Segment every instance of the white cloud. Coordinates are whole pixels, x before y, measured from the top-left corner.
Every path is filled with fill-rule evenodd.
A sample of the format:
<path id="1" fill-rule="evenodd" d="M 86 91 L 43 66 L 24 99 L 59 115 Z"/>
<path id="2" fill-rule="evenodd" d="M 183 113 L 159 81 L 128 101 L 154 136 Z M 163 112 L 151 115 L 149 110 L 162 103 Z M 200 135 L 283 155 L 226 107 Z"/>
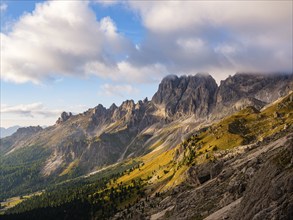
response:
<path id="1" fill-rule="evenodd" d="M 292 71 L 292 61 L 293 57 L 292 52 L 292 16 L 293 12 L 292 1 L 147 1 L 129 1 L 130 7 L 139 13 L 143 23 L 148 32 L 147 39 L 141 43 L 140 48 L 130 59 L 135 63 L 142 65 L 150 65 L 151 63 L 158 62 L 165 66 L 168 72 L 175 73 L 185 72 L 190 73 L 202 71 L 212 73 L 216 72 L 222 76 L 233 74 L 238 71 L 259 71 L 263 72 L 284 71 Z"/>
<path id="2" fill-rule="evenodd" d="M 119 3 L 119 1 L 117 0 L 94 0 L 94 3 L 98 3 L 106 7 L 108 6 L 112 6 Z"/>
<path id="3" fill-rule="evenodd" d="M 101 86 L 101 90 L 100 94 L 104 94 L 108 96 L 112 96 L 125 97 L 129 96 L 131 94 L 140 92 L 139 91 L 139 90 L 130 85 L 127 84 L 123 85 L 117 85 L 105 84 Z"/>
<path id="4" fill-rule="evenodd" d="M 163 65 L 159 63 L 154 63 L 149 65 L 141 66 L 143 67 L 137 66 L 136 66 L 128 62 L 124 61 L 118 63 L 118 67 L 120 71 L 122 77 L 132 76 L 129 78 L 129 82 L 141 82 L 139 83 L 157 81 L 159 77 L 159 79 L 163 76 L 168 74 L 168 72 L 164 65 Z"/>
<path id="5" fill-rule="evenodd" d="M 116 67 L 116 57 L 125 52 L 131 45 L 126 39 L 117 33 L 117 29 L 113 21 L 108 17 L 104 18 L 99 22 L 97 21 L 94 13 L 89 7 L 87 2 L 81 1 L 49 1 L 44 3 L 40 3 L 36 5 L 36 9 L 31 13 L 25 14 L 13 26 L 12 31 L 7 34 L 1 33 L 1 77 L 5 80 L 21 83 L 31 81 L 35 83 L 39 83 L 45 79 L 49 79 L 58 75 L 73 75 L 81 77 L 87 75 L 86 68 L 90 62 L 100 62 L 108 68 Z M 101 74 L 93 72 L 92 74 Z"/>
<path id="6" fill-rule="evenodd" d="M 204 43 L 202 39 L 190 38 L 188 39 L 179 39 L 176 41 L 179 46 L 180 47 L 184 50 L 194 52 L 201 50 L 202 50 L 203 47 L 204 49 Z"/>
<path id="7" fill-rule="evenodd" d="M 237 46 L 233 45 L 225 44 L 221 44 L 216 47 L 215 48 L 215 52 L 217 53 L 221 53 L 225 55 L 234 54 L 236 53 L 238 49 L 237 50 Z"/>
<path id="8" fill-rule="evenodd" d="M 57 110 L 50 110 L 46 108 L 45 107 L 41 102 L 37 102 L 37 103 L 26 104 L 12 105 L 14 106 L 9 105 L 1 104 L 1 114 L 14 114 L 19 116 L 28 117 L 26 116 L 32 117 L 36 117 L 39 115 L 46 117 L 50 117 L 54 116 L 56 117 L 63 111 Z"/>
<path id="9" fill-rule="evenodd" d="M 113 21 L 110 17 L 105 17 L 101 20 L 100 25 L 100 29 L 106 34 L 110 37 L 116 37 L 117 35 L 117 29 Z"/>
<path id="10" fill-rule="evenodd" d="M 151 1 L 147 2 L 143 1 L 129 1 L 129 4 L 133 9 L 138 10 L 142 17 L 145 26 L 149 29 L 155 32 L 169 32 L 181 30 L 193 29 L 211 24 L 220 26 L 225 25 L 239 29 L 246 28 L 254 28 L 259 25 L 274 26 L 283 22 L 287 23 L 292 15 L 292 1 L 286 1 L 158 1 Z"/>
<path id="11" fill-rule="evenodd" d="M 152 64 L 143 66 L 142 67 L 133 65 L 126 61 L 120 61 L 112 66 L 103 64 L 102 62 L 95 62 L 87 63 L 86 68 L 87 73 L 91 73 L 103 78 L 109 78 L 115 81 L 132 83 L 133 82 L 137 82 L 139 83 L 156 81 L 163 76 L 168 74 L 168 73 L 164 65 L 157 63 Z"/>
<path id="12" fill-rule="evenodd" d="M 2 12 L 6 11 L 8 7 L 6 3 L 2 3 L 1 1 L 0 8 L 1 13 Z"/>
<path id="13" fill-rule="evenodd" d="M 9 33 L 1 33 L 1 78 L 7 80 L 19 83 L 30 82 L 39 83 L 47 79 L 62 79 L 64 75 L 72 75 L 76 77 L 86 77 L 92 75 L 125 83 L 137 82 L 141 83 L 159 79 L 163 76 L 170 73 L 181 74 L 190 74 L 198 72 L 209 72 L 224 76 L 240 71 L 292 71 L 292 1 L 127 1 L 127 7 L 139 13 L 143 24 L 146 29 L 144 39 L 138 44 L 132 44 L 124 35 L 120 33 L 114 21 L 109 17 L 105 17 L 97 21 L 96 16 L 89 6 L 91 1 L 48 1 L 38 4 L 33 12 L 24 15 L 14 24 Z M 117 1 L 98 1 L 99 4 L 106 5 L 117 4 Z M 119 7 L 126 6 L 119 3 Z"/>

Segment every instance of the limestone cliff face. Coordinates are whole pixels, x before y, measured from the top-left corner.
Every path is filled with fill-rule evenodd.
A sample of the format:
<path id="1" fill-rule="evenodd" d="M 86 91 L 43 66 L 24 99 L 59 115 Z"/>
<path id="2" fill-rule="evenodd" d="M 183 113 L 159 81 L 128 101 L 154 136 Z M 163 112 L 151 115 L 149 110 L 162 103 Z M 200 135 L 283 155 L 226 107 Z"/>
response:
<path id="1" fill-rule="evenodd" d="M 245 220 L 254 219 L 292 219 L 293 215 L 293 158 L 293 138 L 291 134 L 283 145 L 281 150 L 277 152 L 271 152 L 258 172 L 255 173 L 254 178 L 249 182 L 246 193 L 245 193 L 241 202 L 233 214 L 231 214 L 232 219 L 241 219 Z"/>
<path id="2" fill-rule="evenodd" d="M 153 97 L 152 101 L 157 107 L 162 108 L 165 113 L 166 117 L 173 118 L 189 115 L 194 115 L 198 118 L 203 118 L 207 116 L 218 117 L 223 117 L 249 105 L 253 106 L 259 109 L 265 105 L 272 102 L 288 93 L 291 90 L 293 90 L 293 74 L 252 74 L 238 73 L 233 76 L 231 76 L 221 82 L 219 87 L 211 76 L 206 74 L 198 74 L 194 76 L 183 76 L 179 77 L 175 75 L 171 75 L 164 78 L 160 84 L 158 90 Z"/>
<path id="3" fill-rule="evenodd" d="M 247 107 L 245 106 L 250 105 L 257 107 L 259 109 L 266 104 L 270 103 L 283 96 L 289 93 L 290 90 L 293 90 L 293 74 L 252 74 L 238 73 L 233 76 L 228 77 L 226 80 L 221 81 L 216 93 L 215 103 L 215 107 L 213 111 L 214 116 L 218 113 L 221 117 L 231 113 L 236 110 L 239 110 L 239 106 Z"/>
<path id="4" fill-rule="evenodd" d="M 208 115 L 213 107 L 215 94 L 217 89 L 217 85 L 214 79 L 209 75 L 202 74 L 198 74 L 194 76 L 183 76 L 179 77 L 175 76 L 169 76 L 163 79 L 159 86 L 158 90 L 152 98 L 152 102 L 156 105 L 162 107 L 168 117 L 178 117 L 186 115 L 194 115 L 197 117 L 204 117 Z"/>

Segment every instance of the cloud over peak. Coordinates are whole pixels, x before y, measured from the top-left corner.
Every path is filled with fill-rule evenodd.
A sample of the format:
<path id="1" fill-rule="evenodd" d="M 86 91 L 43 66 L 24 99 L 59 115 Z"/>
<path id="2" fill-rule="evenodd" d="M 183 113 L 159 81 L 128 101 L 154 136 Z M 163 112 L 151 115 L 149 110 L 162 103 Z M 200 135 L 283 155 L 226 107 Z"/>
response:
<path id="1" fill-rule="evenodd" d="M 191 30 L 195 30 L 199 28 L 203 28 L 208 25 L 219 26 L 226 26 L 237 29 L 249 28 L 253 29 L 256 27 L 260 28 L 262 27 L 266 28 L 282 24 L 282 23 L 286 26 L 292 15 L 292 2 L 288 0 L 284 1 L 206 1 L 151 1 L 147 2 L 143 1 L 129 1 L 129 5 L 140 13 L 144 24 L 147 28 L 154 32 L 174 32 Z"/>
<path id="2" fill-rule="evenodd" d="M 16 22 L 8 33 L 1 33 L 1 79 L 21 83 L 29 82 L 38 83 L 48 79 L 57 78 L 68 75 L 82 78 L 92 75 L 124 83 L 135 82 L 142 83 L 158 79 L 167 74 L 173 73 L 178 74 L 183 73 L 210 72 L 216 79 L 240 71 L 292 71 L 292 1 L 127 1 L 118 4 L 117 1 L 95 1 L 100 4 L 109 7 L 126 7 L 139 15 L 144 29 L 143 39 L 139 44 L 132 42 L 119 30 L 111 17 L 107 16 L 98 21 L 89 1 L 48 1 L 37 4 L 34 12 L 25 14 Z"/>
<path id="3" fill-rule="evenodd" d="M 159 61 L 165 64 L 168 71 L 172 73 L 180 72 L 184 71 L 190 73 L 201 71 L 207 71 L 217 75 L 222 73 L 231 74 L 240 71 L 259 71 L 263 72 L 282 71 L 292 71 L 292 28 L 293 24 L 292 17 L 293 4 L 292 1 L 158 1 L 152 1 L 148 2 L 140 1 L 129 1 L 130 6 L 140 14 L 143 23 L 149 34 L 147 39 L 140 47 L 140 54 L 133 56 L 135 61 L 141 65 L 152 62 Z"/>

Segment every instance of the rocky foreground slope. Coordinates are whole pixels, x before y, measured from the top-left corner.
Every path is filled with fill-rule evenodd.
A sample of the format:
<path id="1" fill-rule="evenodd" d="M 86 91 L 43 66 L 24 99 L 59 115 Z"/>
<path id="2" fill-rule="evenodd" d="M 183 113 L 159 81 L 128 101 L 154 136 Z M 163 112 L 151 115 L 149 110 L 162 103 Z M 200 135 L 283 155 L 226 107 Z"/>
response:
<path id="1" fill-rule="evenodd" d="M 149 200 L 143 199 L 134 206 L 117 214 L 112 219 L 186 219 L 201 219 L 210 220 L 231 219 L 240 220 L 274 219 L 293 219 L 293 214 L 292 210 L 293 206 L 293 159 L 293 132 L 281 138 L 276 136 L 266 140 L 262 143 L 239 147 L 234 150 L 234 155 L 198 166 L 191 166 L 187 172 L 187 177 L 186 182 Z M 141 208 L 143 205 L 143 213 Z M 128 212 L 126 216 L 124 212 Z"/>

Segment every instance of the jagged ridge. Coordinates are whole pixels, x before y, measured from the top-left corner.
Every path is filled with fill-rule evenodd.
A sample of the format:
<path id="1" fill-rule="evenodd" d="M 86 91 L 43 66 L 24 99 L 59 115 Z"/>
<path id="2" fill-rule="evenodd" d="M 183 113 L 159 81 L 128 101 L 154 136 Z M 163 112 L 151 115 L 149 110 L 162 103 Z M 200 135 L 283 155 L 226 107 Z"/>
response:
<path id="1" fill-rule="evenodd" d="M 42 175 L 47 176 L 53 175 L 57 176 L 67 170 L 68 174 L 76 172 L 76 175 L 84 174 L 100 167 L 120 161 L 128 157 L 142 155 L 153 150 L 158 146 L 163 150 L 175 147 L 185 135 L 197 128 L 201 123 L 205 123 L 214 118 L 221 118 L 248 105 L 252 105 L 258 109 L 282 96 L 293 89 L 293 74 L 273 74 L 269 75 L 251 74 L 237 74 L 222 81 L 218 87 L 211 75 L 199 74 L 193 76 L 169 76 L 163 79 L 158 90 L 150 101 L 146 99 L 137 103 L 132 100 L 125 101 L 118 107 L 114 104 L 108 109 L 100 105 L 76 116 L 69 113 L 63 113 L 54 126 L 25 135 L 15 142 L 15 136 L 7 137 L 1 141 L 1 152 L 6 155 L 20 148 L 31 146 L 40 146 L 50 149 L 52 153 L 43 166 Z M 75 166 L 69 166 L 74 162 Z"/>

